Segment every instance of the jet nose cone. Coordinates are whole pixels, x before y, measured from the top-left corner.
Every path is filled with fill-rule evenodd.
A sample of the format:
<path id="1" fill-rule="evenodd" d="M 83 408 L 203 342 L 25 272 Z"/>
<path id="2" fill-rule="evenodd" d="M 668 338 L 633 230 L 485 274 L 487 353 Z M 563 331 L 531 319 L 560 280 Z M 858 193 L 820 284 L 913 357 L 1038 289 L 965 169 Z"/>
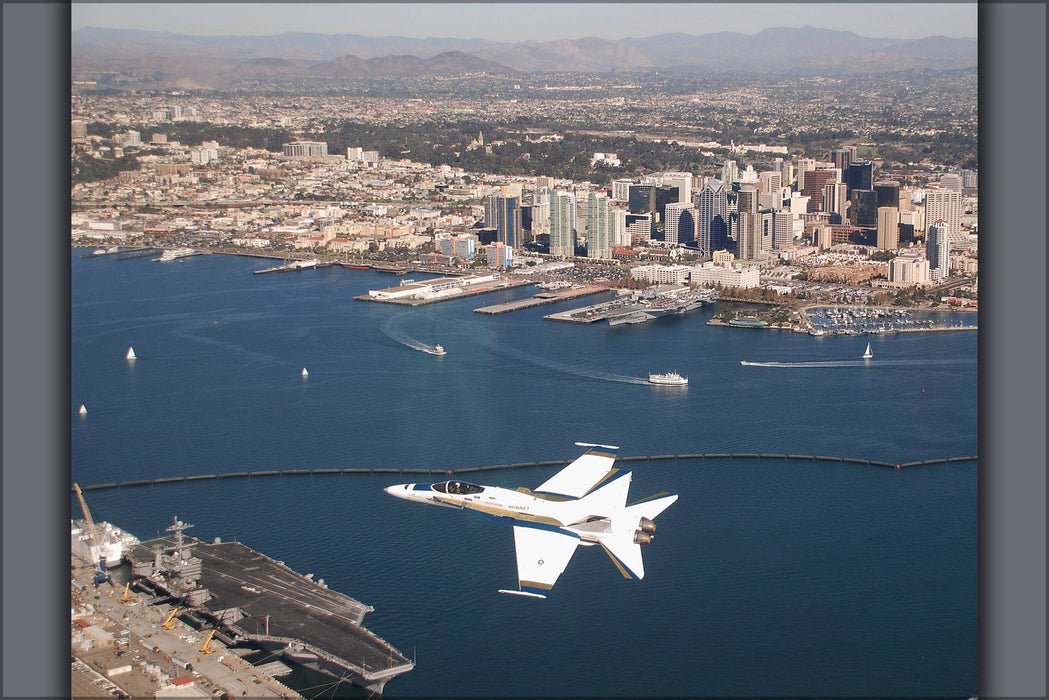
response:
<path id="1" fill-rule="evenodd" d="M 392 485 L 384 488 L 384 491 L 388 494 L 400 498 L 406 498 L 411 485 L 409 484 L 399 484 L 397 485 Z"/>

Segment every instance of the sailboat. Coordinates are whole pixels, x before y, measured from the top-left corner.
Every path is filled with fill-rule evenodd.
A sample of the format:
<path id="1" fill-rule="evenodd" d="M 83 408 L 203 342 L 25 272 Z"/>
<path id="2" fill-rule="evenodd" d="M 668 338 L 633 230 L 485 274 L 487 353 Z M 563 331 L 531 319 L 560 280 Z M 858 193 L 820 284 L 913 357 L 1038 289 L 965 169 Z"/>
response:
<path id="1" fill-rule="evenodd" d="M 872 349 L 868 341 L 867 347 L 865 351 L 862 356 L 863 359 L 869 359 L 873 357 Z"/>
<path id="2" fill-rule="evenodd" d="M 135 360 L 137 357 L 133 348 L 134 347 L 129 347 L 129 348 L 126 355 L 126 359 L 129 360 Z"/>
<path id="3" fill-rule="evenodd" d="M 301 374 L 303 378 L 305 378 L 309 376 L 309 374 L 306 368 L 304 367 L 302 370 Z"/>

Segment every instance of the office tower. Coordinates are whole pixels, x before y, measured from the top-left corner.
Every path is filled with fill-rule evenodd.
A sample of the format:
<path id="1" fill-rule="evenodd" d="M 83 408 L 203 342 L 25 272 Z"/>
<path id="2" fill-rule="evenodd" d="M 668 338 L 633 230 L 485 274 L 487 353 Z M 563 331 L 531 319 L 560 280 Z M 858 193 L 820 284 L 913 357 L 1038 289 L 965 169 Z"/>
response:
<path id="1" fill-rule="evenodd" d="M 557 190 L 551 197 L 550 206 L 550 254 L 559 257 L 573 257 L 575 253 L 576 205 L 576 198 L 574 194 Z"/>
<path id="2" fill-rule="evenodd" d="M 554 188 L 553 178 L 548 176 L 536 176 L 536 190 L 544 188 L 551 190 Z"/>
<path id="3" fill-rule="evenodd" d="M 759 210 L 758 218 L 759 238 L 758 249 L 763 252 L 772 251 L 774 244 L 775 210 Z"/>
<path id="4" fill-rule="evenodd" d="M 873 229 L 877 227 L 878 216 L 876 195 L 874 191 L 869 189 L 853 189 L 851 193 L 851 205 L 849 219 L 854 226 Z"/>
<path id="5" fill-rule="evenodd" d="M 963 179 L 961 174 L 953 173 L 947 173 L 940 176 L 939 181 L 940 186 L 946 189 L 960 193 L 962 192 L 963 184 Z"/>
<path id="6" fill-rule="evenodd" d="M 936 222 L 941 220 L 946 222 L 949 240 L 956 242 L 961 240 L 961 224 L 962 204 L 960 192 L 937 188 L 927 190 L 925 201 L 925 222 Z"/>
<path id="7" fill-rule="evenodd" d="M 630 213 L 635 214 L 650 213 L 655 210 L 655 186 L 648 184 L 630 184 L 628 190 L 628 205 Z"/>
<path id="8" fill-rule="evenodd" d="M 694 204 L 690 203 L 675 202 L 667 204 L 665 211 L 666 216 L 664 232 L 664 240 L 668 243 L 689 245 L 694 245 L 696 224 Z"/>
<path id="9" fill-rule="evenodd" d="M 611 213 L 609 199 L 602 193 L 589 193 L 586 216 L 587 222 L 587 237 L 586 244 L 588 258 L 611 258 Z"/>
<path id="10" fill-rule="evenodd" d="M 665 172 L 660 177 L 660 185 L 677 188 L 678 192 L 676 201 L 680 203 L 686 203 L 691 201 L 692 191 L 692 174 L 683 172 Z"/>
<path id="11" fill-rule="evenodd" d="M 788 210 L 778 210 L 774 213 L 773 236 L 773 250 L 783 250 L 789 248 L 794 239 L 795 227 L 795 221 L 801 221 L 801 217 L 797 217 Z"/>
<path id="12" fill-rule="evenodd" d="M 898 208 L 889 206 L 882 206 L 877 208 L 877 230 L 876 245 L 879 250 L 896 250 L 899 246 L 899 212 Z"/>
<path id="13" fill-rule="evenodd" d="M 721 181 L 730 187 L 735 182 L 739 180 L 739 173 L 737 165 L 734 160 L 728 160 L 723 164 L 721 176 Z"/>
<path id="14" fill-rule="evenodd" d="M 937 280 L 943 279 L 949 276 L 949 250 L 950 246 L 949 223 L 941 219 L 927 227 L 926 238 L 926 256 L 929 262 L 932 279 Z"/>
<path id="15" fill-rule="evenodd" d="M 850 163 L 845 175 L 845 181 L 848 186 L 850 194 L 855 190 L 873 190 L 873 163 L 865 161 L 859 161 Z"/>
<path id="16" fill-rule="evenodd" d="M 757 258 L 760 250 L 757 193 L 756 187 L 750 185 L 744 185 L 739 192 L 737 202 L 737 257 L 742 260 L 752 260 Z"/>
<path id="17" fill-rule="evenodd" d="M 788 187 L 792 184 L 794 177 L 794 167 L 791 163 L 780 158 L 776 158 L 775 163 L 775 168 L 781 175 L 781 186 Z"/>
<path id="18" fill-rule="evenodd" d="M 852 152 L 847 149 L 835 149 L 830 152 L 830 161 L 834 163 L 834 166 L 842 172 L 846 172 L 852 160 Z"/>
<path id="19" fill-rule="evenodd" d="M 728 224 L 729 220 L 727 192 L 723 183 L 717 179 L 707 181 L 699 192 L 696 198 L 696 244 L 703 256 L 711 255 L 715 251 L 723 249 L 728 243 Z"/>
<path id="20" fill-rule="evenodd" d="M 488 266 L 504 269 L 511 267 L 513 260 L 513 248 L 501 242 L 493 242 L 486 247 L 487 262 Z"/>
<path id="21" fill-rule="evenodd" d="M 627 230 L 627 234 L 632 242 L 637 241 L 646 241 L 651 239 L 652 235 L 652 214 L 632 214 L 627 211 L 625 219 Z"/>
<path id="22" fill-rule="evenodd" d="M 801 190 L 803 195 L 810 197 L 810 210 L 822 211 L 826 211 L 826 205 L 824 201 L 824 187 L 829 182 L 838 180 L 836 171 L 832 169 L 824 170 L 810 170 L 805 173 L 804 186 Z"/>
<path id="23" fill-rule="evenodd" d="M 838 216 L 837 223 L 841 223 L 846 217 L 848 200 L 847 193 L 847 186 L 843 183 L 835 181 L 828 181 L 823 188 L 823 205 L 822 210 Z"/>
<path id="24" fill-rule="evenodd" d="M 877 206 L 882 207 L 886 206 L 900 208 L 900 183 L 896 181 L 881 181 L 874 184 L 873 188 L 876 194 Z"/>

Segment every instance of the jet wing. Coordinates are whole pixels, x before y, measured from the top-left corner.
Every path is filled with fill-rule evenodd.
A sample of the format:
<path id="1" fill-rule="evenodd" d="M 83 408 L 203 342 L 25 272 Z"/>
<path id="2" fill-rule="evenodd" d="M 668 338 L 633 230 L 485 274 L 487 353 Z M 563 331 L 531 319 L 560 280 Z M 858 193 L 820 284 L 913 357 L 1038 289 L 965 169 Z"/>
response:
<path id="1" fill-rule="evenodd" d="M 597 487 L 618 470 L 612 468 L 619 447 L 578 443 L 578 445 L 592 448 L 537 488 L 535 492 L 578 498 L 582 497 Z"/>
<path id="2" fill-rule="evenodd" d="M 514 526 L 514 532 L 519 582 L 519 590 L 501 590 L 498 592 L 544 598 L 568 564 L 580 540 L 577 536 L 557 531 L 525 526 Z"/>

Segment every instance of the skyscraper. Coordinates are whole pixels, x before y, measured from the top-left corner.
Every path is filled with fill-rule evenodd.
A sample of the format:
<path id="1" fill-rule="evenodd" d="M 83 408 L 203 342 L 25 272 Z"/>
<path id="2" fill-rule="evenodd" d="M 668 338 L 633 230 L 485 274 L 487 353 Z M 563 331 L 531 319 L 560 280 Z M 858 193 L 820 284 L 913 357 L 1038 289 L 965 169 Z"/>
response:
<path id="1" fill-rule="evenodd" d="M 550 254 L 559 257 L 573 257 L 575 253 L 576 205 L 576 198 L 574 194 L 557 190 L 551 197 L 550 206 Z"/>
<path id="2" fill-rule="evenodd" d="M 760 250 L 757 191 L 753 185 L 744 185 L 739 192 L 737 202 L 737 257 L 742 260 L 752 260 L 757 258 Z"/>
<path id="3" fill-rule="evenodd" d="M 611 258 L 611 213 L 609 199 L 602 193 L 590 193 L 587 204 L 587 237 L 586 244 L 588 258 Z"/>
<path id="4" fill-rule="evenodd" d="M 948 275 L 949 259 L 949 224 L 941 219 L 927 227 L 926 257 L 929 261 L 931 277 L 935 280 L 945 279 Z"/>
<path id="5" fill-rule="evenodd" d="M 718 180 L 708 180 L 696 197 L 697 202 L 696 223 L 696 244 L 703 256 L 711 255 L 714 251 L 723 249 L 728 243 L 728 223 L 729 219 L 727 194 L 724 184 Z"/>
<path id="6" fill-rule="evenodd" d="M 935 188 L 927 190 L 925 204 L 925 222 L 936 222 L 940 220 L 946 222 L 948 237 L 952 242 L 961 240 L 961 223 L 962 205 L 960 192 L 944 189 Z"/>
<path id="7" fill-rule="evenodd" d="M 876 245 L 879 250 L 896 250 L 899 246 L 899 212 L 898 208 L 889 206 L 880 206 L 877 210 L 877 232 Z"/>
<path id="8" fill-rule="evenodd" d="M 869 189 L 852 189 L 851 194 L 850 222 L 855 226 L 872 229 L 876 228 L 878 218 L 876 193 Z"/>
<path id="9" fill-rule="evenodd" d="M 728 186 L 730 186 L 739 179 L 739 173 L 737 163 L 733 160 L 728 160 L 723 164 L 721 177 L 721 181 Z"/>
<path id="10" fill-rule="evenodd" d="M 678 243 L 692 246 L 694 244 L 696 224 L 694 204 L 690 203 L 675 202 L 667 204 L 665 211 L 666 216 L 664 236 L 664 240 L 669 243 Z"/>
<path id="11" fill-rule="evenodd" d="M 495 220 L 498 241 L 516 249 L 522 245 L 522 235 L 520 198 L 515 196 L 498 196 L 494 198 Z"/>
<path id="12" fill-rule="evenodd" d="M 845 175 L 850 194 L 854 190 L 869 190 L 873 189 L 873 163 L 866 161 L 851 162 Z"/>
<path id="13" fill-rule="evenodd" d="M 879 207 L 885 206 L 899 208 L 900 204 L 900 183 L 896 181 L 881 181 L 873 184 L 873 188 L 876 193 L 877 205 Z"/>
<path id="14" fill-rule="evenodd" d="M 823 188 L 823 211 L 839 216 L 836 222 L 832 219 L 832 223 L 842 223 L 846 215 L 848 198 L 847 195 L 847 186 L 843 183 L 835 181 L 828 181 Z"/>

